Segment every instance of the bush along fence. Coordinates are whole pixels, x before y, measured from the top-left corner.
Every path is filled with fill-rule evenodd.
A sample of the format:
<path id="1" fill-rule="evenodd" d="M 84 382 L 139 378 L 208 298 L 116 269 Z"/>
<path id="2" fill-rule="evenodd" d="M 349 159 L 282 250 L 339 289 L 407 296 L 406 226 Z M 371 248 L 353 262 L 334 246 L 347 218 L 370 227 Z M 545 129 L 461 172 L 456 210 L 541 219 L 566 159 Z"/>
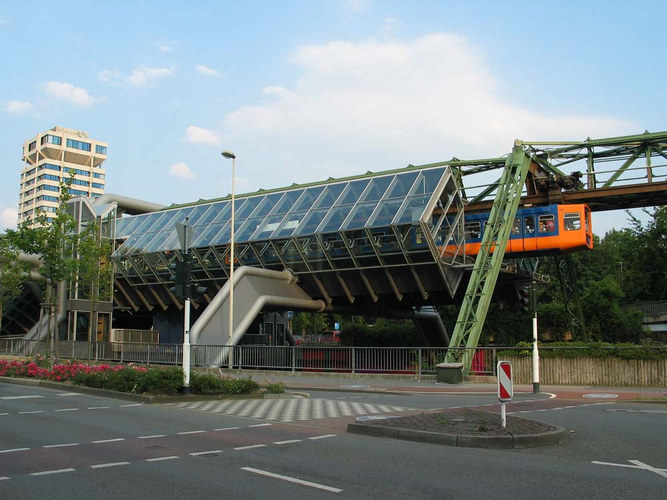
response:
<path id="1" fill-rule="evenodd" d="M 554 343 L 546 347 L 540 346 L 540 384 L 651 387 L 667 387 L 667 347 L 641 346 L 630 344 L 585 343 Z M 499 360 L 512 361 L 514 382 L 518 384 L 529 384 L 532 380 L 532 360 L 528 342 L 518 348 L 500 351 L 498 355 Z"/>
<path id="2" fill-rule="evenodd" d="M 41 366 L 45 361 L 44 357 L 36 356 L 34 361 L 6 360 L 0 358 L 0 377 L 29 378 L 59 382 L 67 382 L 77 385 L 138 394 L 173 395 L 180 393 L 183 385 L 183 370 L 179 367 L 154 367 L 138 366 L 133 364 L 112 366 L 107 364 L 91 365 L 69 362 L 62 364 L 57 364 L 51 369 Z M 193 373 L 190 386 L 191 394 L 212 395 L 234 395 L 258 393 L 261 385 L 249 378 L 235 378 L 223 376 L 213 373 Z M 277 393 L 285 392 L 285 386 L 281 383 L 269 383 L 265 388 L 266 392 Z"/>
<path id="3" fill-rule="evenodd" d="M 241 346 L 198 346 L 191 346 L 192 367 L 216 367 L 255 370 L 393 374 L 419 377 L 436 374 L 436 365 L 444 360 L 447 348 L 407 347 L 272 346 L 255 345 Z M 667 386 L 667 346 L 639 346 L 630 344 L 578 343 L 556 344 L 540 344 L 540 383 L 545 384 L 651 386 Z M 151 365 L 182 365 L 182 344 L 152 344 L 61 342 L 59 350 L 63 358 L 101 362 L 141 363 Z M 515 384 L 530 384 L 532 380 L 531 343 L 523 343 L 514 348 L 480 347 L 475 350 L 469 375 L 495 376 L 497 360 L 509 360 L 513 362 Z M 45 342 L 17 340 L 0 340 L 0 355 L 29 356 L 49 352 Z M 464 348 L 456 350 L 463 354 Z M 231 357 L 233 364 L 227 363 Z"/>

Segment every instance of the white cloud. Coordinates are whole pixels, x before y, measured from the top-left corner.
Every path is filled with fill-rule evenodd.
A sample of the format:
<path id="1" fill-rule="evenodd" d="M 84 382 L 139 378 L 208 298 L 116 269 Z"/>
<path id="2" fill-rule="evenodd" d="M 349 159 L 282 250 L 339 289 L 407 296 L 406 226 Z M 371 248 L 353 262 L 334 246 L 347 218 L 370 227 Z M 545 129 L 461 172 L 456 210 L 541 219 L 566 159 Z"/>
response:
<path id="1" fill-rule="evenodd" d="M 6 111 L 10 114 L 19 115 L 31 110 L 34 106 L 31 102 L 13 101 L 8 101 L 6 105 Z"/>
<path id="2" fill-rule="evenodd" d="M 95 98 L 88 93 L 88 91 L 80 87 L 75 86 L 69 83 L 64 83 L 51 81 L 46 84 L 46 92 L 58 98 L 78 106 L 89 106 L 95 102 Z"/>
<path id="3" fill-rule="evenodd" d="M 191 170 L 187 164 L 183 162 L 173 163 L 169 168 L 169 175 L 175 177 L 186 179 L 195 179 L 195 174 Z"/>
<path id="4" fill-rule="evenodd" d="M 348 12 L 360 12 L 365 10 L 372 4 L 371 0 L 342 0 L 340 3 L 342 10 Z"/>
<path id="5" fill-rule="evenodd" d="M 207 67 L 203 65 L 196 65 L 196 70 L 200 73 L 209 76 L 220 76 L 220 72 L 216 70 Z"/>
<path id="6" fill-rule="evenodd" d="M 16 228 L 17 221 L 18 215 L 17 210 L 13 208 L 5 208 L 0 210 L 0 229 L 12 228 L 10 229 Z"/>
<path id="7" fill-rule="evenodd" d="M 290 182 L 304 182 L 374 170 L 384 170 L 407 165 L 446 160 L 455 155 L 460 158 L 479 158 L 492 157 L 510 152 L 514 139 L 583 139 L 588 136 L 609 136 L 632 129 L 632 124 L 609 117 L 563 113 L 559 115 L 549 114 L 505 100 L 497 89 L 497 79 L 478 52 L 465 38 L 447 34 L 434 34 L 405 42 L 384 43 L 373 41 L 358 43 L 338 41 L 316 46 L 304 46 L 295 51 L 290 61 L 301 69 L 301 75 L 291 89 L 276 86 L 264 88 L 262 103 L 239 108 L 225 116 L 217 130 L 209 134 L 221 137 L 240 150 L 252 151 L 253 161 L 286 167 L 280 172 Z"/>
<path id="8" fill-rule="evenodd" d="M 156 43 L 159 50 L 166 53 L 171 52 L 176 49 L 180 46 L 180 43 L 176 41 L 169 41 L 161 40 Z"/>
<path id="9" fill-rule="evenodd" d="M 185 141 L 190 143 L 194 143 L 212 145 L 219 146 L 221 142 L 221 138 L 219 134 L 211 130 L 191 125 L 187 127 Z"/>
<path id="10" fill-rule="evenodd" d="M 106 70 L 99 72 L 97 76 L 99 80 L 104 82 L 111 83 L 115 82 L 122 81 L 124 78 L 121 72 L 117 70 Z"/>
<path id="11" fill-rule="evenodd" d="M 172 70 L 168 68 L 142 68 L 140 69 L 135 69 L 132 73 L 128 78 L 128 81 L 134 85 L 138 86 L 142 86 L 147 84 L 158 78 L 164 77 L 170 75 L 172 72 Z"/>

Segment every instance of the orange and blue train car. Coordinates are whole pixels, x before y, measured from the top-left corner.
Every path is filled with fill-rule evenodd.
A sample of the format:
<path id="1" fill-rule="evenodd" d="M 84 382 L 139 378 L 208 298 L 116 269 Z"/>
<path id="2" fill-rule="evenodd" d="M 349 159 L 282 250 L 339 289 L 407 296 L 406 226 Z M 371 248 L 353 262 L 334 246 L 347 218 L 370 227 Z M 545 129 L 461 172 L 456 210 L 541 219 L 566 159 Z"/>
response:
<path id="1" fill-rule="evenodd" d="M 593 237 L 591 223 L 591 208 L 584 204 L 563 205 L 553 204 L 551 205 L 520 208 L 517 212 L 506 249 L 506 254 L 520 254 L 543 255 L 562 253 L 568 253 L 593 248 Z M 465 255 L 476 255 L 479 251 L 485 228 L 489 218 L 489 213 L 466 214 L 464 227 L 465 237 Z"/>

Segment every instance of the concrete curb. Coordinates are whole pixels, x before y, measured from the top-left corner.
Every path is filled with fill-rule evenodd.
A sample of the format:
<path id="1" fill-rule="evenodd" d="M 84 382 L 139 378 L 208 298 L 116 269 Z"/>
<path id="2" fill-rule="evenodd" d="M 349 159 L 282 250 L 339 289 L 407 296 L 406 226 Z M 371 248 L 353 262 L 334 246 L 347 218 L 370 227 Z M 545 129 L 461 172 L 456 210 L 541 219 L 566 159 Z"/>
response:
<path id="1" fill-rule="evenodd" d="M 299 398 L 310 399 L 310 394 L 299 392 L 290 392 L 279 394 L 271 394 L 267 393 L 255 394 L 229 395 L 178 395 L 174 396 L 156 395 L 147 395 L 121 392 L 104 389 L 93 388 L 74 385 L 63 382 L 57 382 L 44 380 L 7 377 L 0 377 L 0 382 L 17 385 L 49 388 L 91 395 L 152 404 L 179 402 L 220 400 L 253 399 L 292 399 Z"/>
<path id="2" fill-rule="evenodd" d="M 500 449 L 513 449 L 530 448 L 554 445 L 559 443 L 565 429 L 556 425 L 553 431 L 540 433 L 509 436 L 490 436 L 462 435 L 397 428 L 368 424 L 350 423 L 347 428 L 347 433 L 379 437 L 383 437 L 418 442 L 460 447 L 466 447 Z"/>

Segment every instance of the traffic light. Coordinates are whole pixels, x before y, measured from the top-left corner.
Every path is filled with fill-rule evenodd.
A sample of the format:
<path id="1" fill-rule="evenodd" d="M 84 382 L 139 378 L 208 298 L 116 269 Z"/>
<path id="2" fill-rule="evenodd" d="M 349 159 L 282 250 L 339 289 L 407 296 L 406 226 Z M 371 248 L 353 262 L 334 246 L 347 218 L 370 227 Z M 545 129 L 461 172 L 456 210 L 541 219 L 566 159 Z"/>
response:
<path id="1" fill-rule="evenodd" d="M 526 286 L 522 287 L 518 290 L 519 298 L 519 304 L 521 308 L 524 312 L 530 312 L 530 288 Z"/>
<path id="2" fill-rule="evenodd" d="M 189 293 L 191 279 L 190 260 L 186 256 L 185 260 L 176 262 L 170 265 L 170 269 L 173 274 L 170 278 L 170 281 L 174 282 L 174 286 L 170 287 L 170 291 L 179 298 L 183 299 L 188 297 Z"/>
<path id="3" fill-rule="evenodd" d="M 193 282 L 190 285 L 189 295 L 192 299 L 196 300 L 201 297 L 201 296 L 207 292 L 207 288 L 203 286 L 201 286 L 197 283 Z"/>

